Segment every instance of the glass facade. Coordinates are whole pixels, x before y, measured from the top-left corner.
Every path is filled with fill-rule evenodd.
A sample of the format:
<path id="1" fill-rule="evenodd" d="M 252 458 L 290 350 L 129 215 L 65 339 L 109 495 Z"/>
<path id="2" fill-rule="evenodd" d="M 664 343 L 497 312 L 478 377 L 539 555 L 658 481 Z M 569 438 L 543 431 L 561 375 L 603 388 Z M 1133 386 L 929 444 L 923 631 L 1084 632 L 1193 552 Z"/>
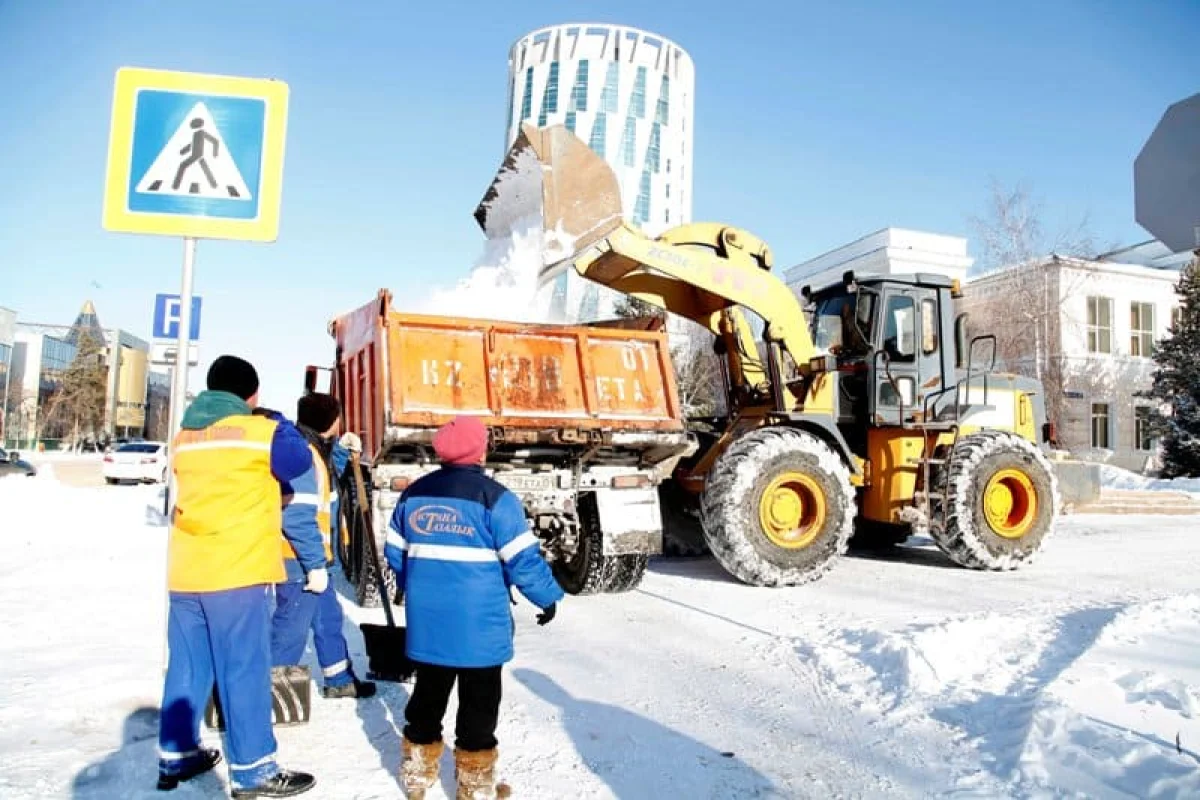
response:
<path id="1" fill-rule="evenodd" d="M 689 168 L 692 156 L 688 121 L 695 78 L 689 54 L 662 36 L 625 26 L 597 24 L 566 24 L 536 29 L 514 43 L 509 52 L 509 116 L 506 142 L 511 145 L 525 120 L 540 127 L 561 124 L 611 166 L 620 191 L 624 219 L 652 237 L 691 220 Z M 547 310 L 559 309 L 566 321 L 589 317 L 601 320 L 612 315 L 612 298 L 602 289 L 597 293 L 577 285 L 584 280 L 574 274 L 543 276 L 536 302 Z"/>

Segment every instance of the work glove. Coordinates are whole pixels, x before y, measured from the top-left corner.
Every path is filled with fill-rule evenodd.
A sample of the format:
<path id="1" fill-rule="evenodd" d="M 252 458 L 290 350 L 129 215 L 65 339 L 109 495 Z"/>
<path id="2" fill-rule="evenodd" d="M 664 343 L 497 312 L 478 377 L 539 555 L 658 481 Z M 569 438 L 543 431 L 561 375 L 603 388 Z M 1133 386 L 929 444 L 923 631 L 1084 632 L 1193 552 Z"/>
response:
<path id="1" fill-rule="evenodd" d="M 329 580 L 326 568 L 317 568 L 308 572 L 307 576 L 307 580 L 304 586 L 304 590 L 316 594 L 321 594 L 327 589 Z"/>
<path id="2" fill-rule="evenodd" d="M 362 445 L 360 437 L 356 434 L 352 432 L 346 432 L 341 437 L 339 441 L 343 447 L 352 452 L 361 453 L 362 449 Z"/>
<path id="3" fill-rule="evenodd" d="M 539 626 L 547 625 L 555 616 L 556 612 L 556 603 L 551 603 L 550 605 L 543 609 L 541 613 L 537 615 L 537 622 Z"/>

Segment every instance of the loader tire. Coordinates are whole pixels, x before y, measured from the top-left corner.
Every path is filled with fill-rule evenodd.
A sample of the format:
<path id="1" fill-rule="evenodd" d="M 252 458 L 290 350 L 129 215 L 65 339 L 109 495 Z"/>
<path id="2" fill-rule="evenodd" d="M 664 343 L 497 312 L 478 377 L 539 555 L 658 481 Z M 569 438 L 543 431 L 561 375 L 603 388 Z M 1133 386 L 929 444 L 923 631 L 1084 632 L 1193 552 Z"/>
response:
<path id="1" fill-rule="evenodd" d="M 823 441 L 804 431 L 782 427 L 768 427 L 751 432 L 734 441 L 716 461 L 709 474 L 701 502 L 705 536 L 712 553 L 727 571 L 744 583 L 759 586 L 801 585 L 820 578 L 847 549 L 854 525 L 855 502 L 848 469 L 840 457 Z"/>
<path id="2" fill-rule="evenodd" d="M 570 559 L 556 560 L 553 564 L 553 575 L 566 593 L 573 595 L 585 595 L 607 593 L 621 593 L 633 590 L 641 583 L 648 565 L 649 556 L 640 554 L 626 555 L 604 555 L 598 509 L 593 494 L 581 494 L 579 498 L 580 540 L 577 552 Z"/>
<path id="3" fill-rule="evenodd" d="M 984 431 L 965 436 L 958 441 L 945 472 L 941 472 L 935 488 L 945 487 L 947 497 L 933 504 L 931 534 L 938 546 L 956 563 L 967 568 L 994 571 L 1015 569 L 1030 562 L 1053 531 L 1061 506 L 1056 477 L 1048 460 L 1036 446 L 1017 435 L 1002 431 Z"/>

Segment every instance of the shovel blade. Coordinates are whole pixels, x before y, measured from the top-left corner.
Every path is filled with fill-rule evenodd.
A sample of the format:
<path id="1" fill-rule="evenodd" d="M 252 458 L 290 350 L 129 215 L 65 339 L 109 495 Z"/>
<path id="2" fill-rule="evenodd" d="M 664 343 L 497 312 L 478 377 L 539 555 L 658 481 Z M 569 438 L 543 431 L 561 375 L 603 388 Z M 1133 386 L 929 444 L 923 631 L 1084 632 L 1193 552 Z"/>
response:
<path id="1" fill-rule="evenodd" d="M 272 700 L 272 726 L 277 727 L 285 727 L 305 724 L 309 722 L 311 715 L 312 686 L 310 670 L 308 666 L 275 666 L 271 668 Z M 219 696 L 214 685 L 205 713 L 205 722 L 209 728 L 219 731 L 225 731 L 225 722 Z"/>
<path id="2" fill-rule="evenodd" d="M 415 672 L 415 666 L 406 653 L 406 631 L 404 627 L 363 623 L 359 625 L 368 659 L 368 678 L 377 681 L 403 683 L 410 680 Z"/>
<path id="3" fill-rule="evenodd" d="M 533 224 L 540 224 L 543 232 L 543 261 L 547 266 L 568 260 L 608 234 L 622 223 L 622 204 L 619 183 L 611 167 L 561 123 L 539 128 L 525 122 L 473 215 L 489 239 L 507 238 Z"/>

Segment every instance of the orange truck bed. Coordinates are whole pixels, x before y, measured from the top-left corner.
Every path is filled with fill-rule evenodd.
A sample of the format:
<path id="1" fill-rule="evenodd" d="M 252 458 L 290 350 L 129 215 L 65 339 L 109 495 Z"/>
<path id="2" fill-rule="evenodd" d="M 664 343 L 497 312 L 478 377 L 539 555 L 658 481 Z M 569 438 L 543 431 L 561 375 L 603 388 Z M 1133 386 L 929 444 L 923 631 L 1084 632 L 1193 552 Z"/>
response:
<path id="1" fill-rule="evenodd" d="M 391 293 L 382 289 L 373 301 L 334 320 L 329 327 L 338 347 L 335 392 L 343 401 L 345 428 L 363 437 L 364 457 L 378 457 L 400 430 L 433 429 L 457 414 L 476 414 L 501 438 L 511 441 L 583 443 L 612 432 L 683 435 L 684 426 L 666 332 L 619 323 L 579 326 L 531 324 L 402 313 L 391 309 Z"/>

